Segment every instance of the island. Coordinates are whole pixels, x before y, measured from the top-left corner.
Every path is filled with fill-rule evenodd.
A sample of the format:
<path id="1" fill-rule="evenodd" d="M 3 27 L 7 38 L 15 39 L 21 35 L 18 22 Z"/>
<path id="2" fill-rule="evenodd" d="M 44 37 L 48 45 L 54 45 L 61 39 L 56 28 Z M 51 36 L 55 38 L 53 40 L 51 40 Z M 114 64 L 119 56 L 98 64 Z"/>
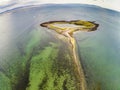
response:
<path id="1" fill-rule="evenodd" d="M 76 67 L 76 69 L 75 69 L 79 78 L 80 82 L 81 82 L 80 87 L 79 89 L 82 90 L 87 90 L 87 85 L 85 77 L 83 68 L 80 60 L 79 59 L 78 55 L 77 54 L 77 50 L 76 52 L 77 48 L 76 45 L 76 41 L 73 35 L 74 33 L 75 32 L 80 31 L 84 31 L 89 32 L 97 30 L 97 29 L 99 25 L 100 24 L 98 24 L 93 21 L 92 23 L 91 21 L 77 20 L 66 21 L 62 20 L 64 21 L 52 21 L 41 23 L 40 26 L 45 27 L 52 30 L 56 31 L 57 33 L 62 35 L 65 36 L 68 40 L 70 44 L 71 49 L 72 47 L 72 52 L 74 59 L 75 60 L 73 60 Z"/>

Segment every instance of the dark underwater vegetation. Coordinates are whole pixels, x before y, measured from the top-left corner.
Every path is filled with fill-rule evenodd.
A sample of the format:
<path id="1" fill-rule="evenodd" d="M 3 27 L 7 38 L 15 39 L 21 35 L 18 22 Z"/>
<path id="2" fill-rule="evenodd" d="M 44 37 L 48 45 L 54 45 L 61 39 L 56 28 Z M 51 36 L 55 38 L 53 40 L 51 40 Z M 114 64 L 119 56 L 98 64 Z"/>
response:
<path id="1" fill-rule="evenodd" d="M 75 68 L 76 67 L 73 63 L 73 56 L 71 52 L 71 48 L 69 47 L 69 43 L 65 37 L 56 33 L 56 32 L 40 26 L 39 24 L 44 22 L 56 20 L 81 20 L 94 21 L 100 25 L 97 30 L 93 32 L 77 32 L 73 35 L 76 40 L 79 58 L 81 60 L 83 69 L 85 74 L 85 78 L 87 83 L 88 90 L 120 90 L 120 80 L 119 75 L 120 77 L 120 71 L 119 67 L 120 63 L 119 56 L 120 58 L 120 45 L 119 47 L 120 41 L 120 29 L 119 27 L 120 23 L 119 18 L 120 20 L 120 13 L 115 11 L 95 6 L 88 5 L 72 4 L 67 4 L 63 5 L 46 5 L 38 6 L 24 7 L 8 11 L 0 14 L 0 90 L 79 90 L 80 82 L 79 82 Z"/>

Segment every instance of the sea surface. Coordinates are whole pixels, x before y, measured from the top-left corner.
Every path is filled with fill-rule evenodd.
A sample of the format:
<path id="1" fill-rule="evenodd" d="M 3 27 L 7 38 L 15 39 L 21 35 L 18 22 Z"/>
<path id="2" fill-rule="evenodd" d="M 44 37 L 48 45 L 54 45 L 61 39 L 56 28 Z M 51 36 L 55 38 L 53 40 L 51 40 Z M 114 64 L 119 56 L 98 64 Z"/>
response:
<path id="1" fill-rule="evenodd" d="M 25 56 L 25 46 L 27 43 L 27 41 L 33 40 L 34 42 L 33 43 L 39 42 L 39 39 L 44 38 L 44 40 L 50 39 L 54 40 L 54 38 L 50 36 L 52 35 L 56 32 L 51 31 L 40 26 L 41 23 L 49 21 L 66 20 L 78 20 L 95 21 L 95 23 L 99 24 L 99 26 L 97 30 L 92 32 L 76 32 L 75 31 L 74 36 L 77 42 L 77 46 L 80 60 L 81 60 L 85 74 L 87 82 L 89 87 L 94 90 L 94 87 L 98 87 L 95 90 L 120 90 L 120 12 L 115 11 L 95 6 L 90 5 L 74 4 L 49 4 L 45 5 L 37 5 L 18 8 L 11 10 L 9 10 L 0 14 L 0 70 L 4 72 L 4 70 L 8 67 L 4 66 L 10 63 L 8 62 L 12 63 L 12 59 L 10 60 L 9 61 L 8 56 L 15 55 L 17 59 L 16 53 L 19 49 L 21 55 Z M 32 47 L 32 43 L 27 46 L 26 47 L 28 48 Z M 28 53 L 30 49 L 26 50 Z M 32 40 L 31 37 L 35 37 Z M 6 82 L 0 82 L 4 84 Z M 5 76 L 0 76 L 0 77 L 4 77 Z M 24 48 L 24 49 L 21 48 L 24 47 Z M 3 67 L 5 68 L 1 69 Z"/>

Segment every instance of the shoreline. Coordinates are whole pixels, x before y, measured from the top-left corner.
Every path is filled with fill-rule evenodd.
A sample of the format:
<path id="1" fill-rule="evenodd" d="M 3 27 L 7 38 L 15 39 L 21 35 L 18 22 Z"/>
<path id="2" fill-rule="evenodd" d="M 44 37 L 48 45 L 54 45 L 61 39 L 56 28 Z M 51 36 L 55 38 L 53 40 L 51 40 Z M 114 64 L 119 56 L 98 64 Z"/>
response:
<path id="1" fill-rule="evenodd" d="M 89 32 L 90 31 L 94 31 L 98 28 L 99 24 L 94 23 L 96 22 L 86 21 L 78 20 L 74 20 L 68 21 L 63 20 L 59 21 L 51 21 L 40 24 L 40 26 L 45 27 L 49 29 L 54 30 L 58 33 L 65 36 L 68 40 L 71 46 L 73 55 L 73 61 L 75 65 L 75 69 L 78 75 L 77 78 L 81 80 L 78 81 L 80 82 L 80 86 L 78 86 L 80 90 L 86 90 L 88 89 L 87 86 L 86 80 L 84 72 L 82 65 L 81 60 L 79 60 L 79 56 L 76 50 L 77 49 L 76 45 L 77 46 L 75 38 L 73 37 L 73 33 L 76 31 L 85 31 Z M 58 24 L 62 25 L 60 24 L 66 24 L 75 25 L 78 27 L 62 27 L 56 26 L 53 24 Z M 84 27 L 81 27 L 82 26 Z"/>

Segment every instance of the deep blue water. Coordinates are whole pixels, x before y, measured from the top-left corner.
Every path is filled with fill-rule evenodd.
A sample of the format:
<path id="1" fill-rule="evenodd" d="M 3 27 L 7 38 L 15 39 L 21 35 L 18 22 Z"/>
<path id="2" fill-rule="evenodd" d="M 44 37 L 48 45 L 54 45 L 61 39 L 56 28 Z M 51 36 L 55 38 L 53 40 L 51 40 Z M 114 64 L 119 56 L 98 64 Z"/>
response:
<path id="1" fill-rule="evenodd" d="M 89 84 L 94 86 L 99 85 L 101 89 L 102 90 L 120 90 L 120 67 L 119 69 L 120 63 L 120 13 L 112 10 L 110 10 L 95 6 L 85 5 L 73 4 L 75 5 L 69 4 L 66 4 L 62 5 L 47 5 L 37 6 L 27 7 L 11 10 L 0 14 L 0 56 L 1 60 L 7 55 L 12 52 L 14 47 L 17 42 L 21 42 L 25 37 L 22 36 L 27 36 L 27 33 L 36 28 L 40 28 L 42 33 L 43 32 L 44 32 L 42 27 L 39 26 L 39 24 L 46 21 L 61 20 L 76 20 L 80 19 L 81 20 L 94 21 L 99 24 L 98 30 L 93 32 L 78 32 L 74 34 L 75 39 L 76 37 L 79 53 L 80 59 L 82 60 L 83 66 L 85 70 L 87 81 L 92 84 Z"/>

